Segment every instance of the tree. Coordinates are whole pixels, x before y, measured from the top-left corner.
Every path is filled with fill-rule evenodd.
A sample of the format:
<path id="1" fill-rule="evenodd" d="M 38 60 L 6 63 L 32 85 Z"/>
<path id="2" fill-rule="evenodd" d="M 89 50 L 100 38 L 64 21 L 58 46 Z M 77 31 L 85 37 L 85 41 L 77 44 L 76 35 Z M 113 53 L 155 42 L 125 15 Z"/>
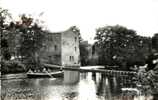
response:
<path id="1" fill-rule="evenodd" d="M 152 45 L 152 50 L 146 61 L 146 62 L 148 65 L 146 70 L 148 71 L 154 69 L 156 66 L 156 64 L 152 62 L 157 59 L 158 59 L 158 33 L 157 33 L 153 35 L 155 36 L 152 37 L 152 43 L 151 47 Z"/>
<path id="2" fill-rule="evenodd" d="M 8 10 L 1 8 L 0 9 L 0 34 L 1 36 L 0 41 L 1 45 L 1 49 L 2 61 L 3 59 L 6 60 L 10 60 L 11 56 L 9 50 L 8 42 L 7 39 L 7 35 L 6 37 L 7 33 L 7 31 L 6 33 L 8 25 L 6 24 L 5 23 L 7 18 L 11 18 L 10 13 L 9 15 Z"/>
<path id="3" fill-rule="evenodd" d="M 27 15 L 23 15 L 22 14 L 21 19 L 17 25 L 16 25 L 18 28 L 21 35 L 20 40 L 20 47 L 19 51 L 21 55 L 28 65 L 31 65 L 37 68 L 41 67 L 40 63 L 40 59 L 39 57 L 40 51 L 43 46 L 43 44 L 45 37 L 45 33 L 42 29 L 42 27 L 40 27 L 35 21 L 34 23 L 34 19 L 30 17 L 25 16 Z"/>
<path id="4" fill-rule="evenodd" d="M 79 43 L 84 40 L 83 39 L 81 36 L 80 31 L 80 29 L 78 27 L 74 26 L 70 27 L 70 29 L 74 32 L 78 34 L 79 39 Z"/>
<path id="5" fill-rule="evenodd" d="M 152 47 L 157 53 L 158 51 L 158 33 L 154 34 L 154 36 L 152 38 Z"/>
<path id="6" fill-rule="evenodd" d="M 131 66 L 135 64 L 139 65 L 142 64 L 142 65 L 145 64 L 145 58 L 148 54 L 150 49 L 149 48 L 150 42 L 150 38 L 138 36 L 136 32 L 134 30 L 128 29 L 125 27 L 118 25 L 114 26 L 110 26 L 99 28 L 98 28 L 96 32 L 96 36 L 95 39 L 97 40 L 96 43 L 98 47 L 101 51 L 99 55 L 101 60 L 100 60 L 103 65 L 117 65 L 121 66 L 121 69 L 125 70 L 129 70 L 129 66 L 128 68 L 127 65 Z"/>

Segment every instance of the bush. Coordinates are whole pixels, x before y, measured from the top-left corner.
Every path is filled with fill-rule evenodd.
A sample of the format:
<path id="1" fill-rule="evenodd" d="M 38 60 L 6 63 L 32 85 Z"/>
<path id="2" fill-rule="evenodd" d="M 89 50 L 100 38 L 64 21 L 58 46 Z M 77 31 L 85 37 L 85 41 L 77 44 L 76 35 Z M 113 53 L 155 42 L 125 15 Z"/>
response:
<path id="1" fill-rule="evenodd" d="M 138 74 L 138 78 L 137 76 L 138 80 L 138 83 L 142 84 L 142 87 L 141 88 L 144 93 L 149 94 L 147 93 L 151 93 L 156 94 L 154 93 L 158 94 L 158 63 L 155 68 L 153 70 L 147 71 L 143 70 L 145 71 L 139 71 Z"/>
<path id="2" fill-rule="evenodd" d="M 11 60 L 13 61 L 1 61 L 1 70 L 2 74 L 14 73 L 25 72 L 26 70 L 25 66 L 19 61 L 15 60 Z"/>

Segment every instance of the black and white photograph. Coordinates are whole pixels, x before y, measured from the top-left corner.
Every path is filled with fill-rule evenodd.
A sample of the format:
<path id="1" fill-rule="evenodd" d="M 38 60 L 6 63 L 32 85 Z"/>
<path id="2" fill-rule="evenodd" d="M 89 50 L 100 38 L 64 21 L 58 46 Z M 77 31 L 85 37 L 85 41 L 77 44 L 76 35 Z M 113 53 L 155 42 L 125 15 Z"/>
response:
<path id="1" fill-rule="evenodd" d="M 0 36 L 1 34 L 0 43 L 1 43 L 0 48 L 0 100 L 158 100 L 158 0 L 0 0 Z"/>

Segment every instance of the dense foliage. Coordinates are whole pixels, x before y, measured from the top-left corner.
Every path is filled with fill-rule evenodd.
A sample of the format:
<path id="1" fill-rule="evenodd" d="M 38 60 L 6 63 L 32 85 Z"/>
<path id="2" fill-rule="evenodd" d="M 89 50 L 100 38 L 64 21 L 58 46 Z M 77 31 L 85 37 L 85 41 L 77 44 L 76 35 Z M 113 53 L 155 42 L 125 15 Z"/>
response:
<path id="1" fill-rule="evenodd" d="M 157 64 L 155 68 L 149 71 L 141 70 L 138 71 L 137 80 L 138 83 L 136 84 L 140 84 L 140 87 L 139 88 L 144 92 L 142 93 L 149 94 L 158 94 L 158 61 Z"/>
<path id="2" fill-rule="evenodd" d="M 33 18 L 27 17 L 24 15 L 22 15 L 21 18 L 21 22 L 22 23 L 18 24 L 19 31 L 21 36 L 20 39 L 20 46 L 19 50 L 20 54 L 24 60 L 25 59 L 27 61 L 26 63 L 30 65 L 30 64 L 35 66 L 38 67 L 40 66 L 40 60 L 39 58 L 40 50 L 43 46 L 43 44 L 45 37 L 45 33 L 39 25 L 38 27 L 38 24 L 33 22 Z"/>
<path id="3" fill-rule="evenodd" d="M 39 56 L 40 50 L 43 45 L 43 44 L 45 37 L 45 33 L 42 28 L 42 27 L 39 26 L 39 22 L 38 22 L 34 19 L 31 17 L 24 15 L 20 16 L 20 20 L 15 22 L 10 19 L 7 21 L 8 18 L 11 18 L 10 15 L 7 10 L 0 8 L 0 23 L 1 43 L 1 57 L 2 71 L 7 72 L 14 72 L 10 69 L 13 69 L 9 66 L 13 63 L 10 64 L 9 62 L 11 62 L 14 60 L 12 59 L 17 60 L 20 62 L 24 63 L 26 68 L 23 69 L 23 66 L 22 66 L 18 68 L 18 66 L 14 66 L 14 70 L 21 68 L 21 70 L 27 69 L 31 66 L 38 67 L 40 66 L 40 61 Z M 6 61 L 7 62 L 9 63 L 7 65 Z M 14 63 L 13 65 L 15 65 Z"/>
<path id="4" fill-rule="evenodd" d="M 7 61 L 5 60 L 1 62 L 2 70 L 1 68 L 2 72 L 1 74 L 15 73 L 25 72 L 27 70 L 24 64 L 21 64 L 23 63 L 17 60 Z"/>
<path id="5" fill-rule="evenodd" d="M 101 64 L 106 65 L 117 65 L 121 66 L 121 69 L 126 70 L 130 69 L 129 68 L 125 66 L 141 65 L 145 65 L 145 61 L 150 52 L 151 40 L 150 38 L 146 37 L 139 36 L 134 30 L 128 29 L 122 26 L 117 25 L 115 26 L 110 26 L 99 28 L 97 30 L 95 39 L 97 40 L 96 44 L 100 49 L 100 53 L 99 55 L 101 60 L 100 61 Z"/>
<path id="6" fill-rule="evenodd" d="M 11 57 L 9 50 L 8 42 L 6 37 L 7 33 L 6 35 L 7 26 L 8 27 L 6 23 L 5 23 L 7 18 L 11 18 L 10 15 L 6 9 L 4 9 L 0 8 L 0 33 L 1 39 L 0 37 L 1 48 L 1 52 L 0 52 L 2 56 L 2 58 L 0 59 L 4 60 L 2 59 L 9 60 Z"/>

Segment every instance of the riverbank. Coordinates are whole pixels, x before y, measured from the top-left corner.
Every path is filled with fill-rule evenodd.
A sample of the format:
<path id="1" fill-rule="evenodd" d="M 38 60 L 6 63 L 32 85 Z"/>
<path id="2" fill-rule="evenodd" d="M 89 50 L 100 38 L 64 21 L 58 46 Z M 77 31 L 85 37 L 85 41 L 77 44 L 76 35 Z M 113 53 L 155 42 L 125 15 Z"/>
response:
<path id="1" fill-rule="evenodd" d="M 27 78 L 27 77 L 26 73 L 15 73 L 17 74 L 13 73 L 15 74 L 7 74 L 1 75 L 1 80 L 5 80 L 16 79 L 23 79 Z"/>
<path id="2" fill-rule="evenodd" d="M 138 81 L 141 85 L 142 92 L 143 90 L 144 92 L 144 93 L 148 94 L 150 91 L 150 93 L 158 95 L 158 63 L 155 68 L 149 71 L 142 70 L 138 71 L 137 79 Z M 157 100 L 156 98 L 155 100 Z"/>

